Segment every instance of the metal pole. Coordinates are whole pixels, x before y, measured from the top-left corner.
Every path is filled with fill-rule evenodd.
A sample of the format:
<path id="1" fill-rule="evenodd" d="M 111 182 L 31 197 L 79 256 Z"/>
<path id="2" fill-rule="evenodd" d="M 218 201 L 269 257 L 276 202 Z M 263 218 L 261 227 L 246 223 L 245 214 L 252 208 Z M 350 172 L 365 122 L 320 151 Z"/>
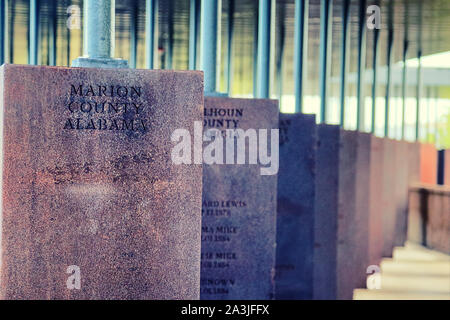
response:
<path id="1" fill-rule="evenodd" d="M 235 1 L 233 0 L 229 0 L 228 5 L 228 28 L 227 32 L 228 36 L 227 43 L 227 62 L 226 66 L 227 86 L 227 91 L 229 95 L 231 94 L 232 84 L 231 86 L 232 80 L 232 73 L 233 69 L 232 62 L 233 40 L 234 30 L 234 19 Z"/>
<path id="2" fill-rule="evenodd" d="M 344 0 L 342 10 L 342 35 L 341 60 L 341 73 L 340 104 L 340 126 L 343 127 L 345 119 L 345 102 L 346 92 L 347 70 L 347 62 L 348 58 L 347 53 L 349 44 L 350 34 L 349 22 L 350 20 L 350 0 Z"/>
<path id="3" fill-rule="evenodd" d="M 130 63 L 130 68 L 136 68 L 137 60 L 137 31 L 138 33 L 137 26 L 138 6 L 136 2 L 135 1 L 132 5 L 131 9 L 130 20 L 130 60 L 129 65 Z"/>
<path id="4" fill-rule="evenodd" d="M 6 52 L 7 48 L 6 44 L 7 32 L 7 22 L 8 24 L 7 17 L 8 19 L 7 9 L 8 1 L 6 0 L 0 0 L 0 65 L 6 62 Z"/>
<path id="5" fill-rule="evenodd" d="M 295 14 L 294 37 L 294 74 L 295 96 L 295 112 L 302 112 L 303 85 L 304 77 L 306 74 L 306 67 L 307 65 L 306 61 L 307 55 L 308 26 L 309 4 L 309 0 L 296 0 L 295 5 Z"/>
<path id="6" fill-rule="evenodd" d="M 392 55 L 392 51 L 394 36 L 393 29 L 390 28 L 389 31 L 388 37 L 387 58 L 387 63 L 386 61 L 387 69 L 387 80 L 385 93 L 385 128 L 384 133 L 385 137 L 389 137 L 389 114 L 390 108 L 389 101 L 390 97 L 391 68 Z"/>
<path id="7" fill-rule="evenodd" d="M 285 14 L 284 7 L 282 7 L 278 16 L 277 24 L 279 24 L 279 38 L 277 42 L 278 49 L 277 51 L 279 52 L 277 56 L 276 67 L 276 74 L 278 94 L 279 106 L 280 109 L 282 106 L 283 84 L 283 73 L 282 75 L 283 67 L 283 60 L 285 41 L 285 27 L 284 22 Z"/>
<path id="8" fill-rule="evenodd" d="M 51 67 L 56 65 L 56 45 L 57 33 L 56 8 L 57 4 L 56 3 L 52 3 L 51 12 L 49 16 L 48 27 L 48 63 Z"/>
<path id="9" fill-rule="evenodd" d="M 199 5 L 200 4 L 199 0 L 190 0 L 190 10 L 189 25 L 190 23 L 189 30 L 189 70 L 196 70 L 197 52 L 197 44 L 198 24 L 198 20 L 200 8 Z"/>
<path id="10" fill-rule="evenodd" d="M 155 22 L 155 16 L 156 0 L 146 0 L 146 5 L 145 34 L 146 56 L 146 69 L 154 69 L 154 44 Z"/>
<path id="11" fill-rule="evenodd" d="M 417 73 L 416 94 L 416 119 L 415 136 L 415 140 L 419 142 L 420 134 L 420 116 L 421 96 L 421 78 L 422 74 L 421 69 L 421 61 L 422 53 L 420 49 L 418 52 L 418 62 Z"/>
<path id="12" fill-rule="evenodd" d="M 270 47 L 271 25 L 271 0 L 259 0 L 258 29 L 258 45 L 257 68 L 257 98 L 269 98 L 270 67 Z"/>
<path id="13" fill-rule="evenodd" d="M 254 12 L 254 21 L 253 48 L 253 97 L 257 97 L 257 84 L 258 86 L 257 79 L 257 70 L 258 50 L 258 12 L 259 10 L 257 6 Z"/>
<path id="14" fill-rule="evenodd" d="M 329 65 L 331 41 L 332 9 L 332 0 L 321 0 L 320 19 L 321 22 L 320 27 L 320 38 L 319 69 L 319 90 L 321 99 L 320 118 L 320 123 L 325 123 L 326 119 L 327 103 L 327 89 L 329 74 L 330 70 Z"/>
<path id="15" fill-rule="evenodd" d="M 359 0 L 359 17 L 358 40 L 358 53 L 357 76 L 357 130 L 360 131 L 363 129 L 365 108 L 364 105 L 364 95 L 363 91 L 364 87 L 364 74 L 365 68 L 366 46 L 366 31 L 365 20 L 366 0 Z"/>
<path id="16" fill-rule="evenodd" d="M 370 131 L 373 135 L 375 132 L 376 103 L 377 83 L 377 65 L 378 55 L 379 33 L 379 29 L 375 29 L 374 32 L 374 36 L 373 57 L 373 67 L 372 88 L 372 106 L 371 127 L 371 131 Z"/>
<path id="17" fill-rule="evenodd" d="M 39 43 L 38 45 L 39 35 L 39 0 L 30 0 L 29 5 L 29 47 L 28 64 L 35 65 L 38 63 L 38 49 Z"/>
<path id="18" fill-rule="evenodd" d="M 173 51 L 174 41 L 173 37 L 174 33 L 174 5 L 173 0 L 168 0 L 168 44 L 167 49 L 168 47 L 167 54 L 167 69 L 172 70 L 173 68 Z"/>
<path id="19" fill-rule="evenodd" d="M 217 56 L 217 34 L 219 17 L 218 4 L 218 0 L 202 0 L 201 13 L 201 68 L 204 72 L 204 88 L 205 94 L 216 94 L 216 80 L 217 72 L 216 68 Z"/>
<path id="20" fill-rule="evenodd" d="M 114 53 L 115 31 L 115 0 L 84 0 L 84 14 L 83 18 L 84 22 L 83 33 L 83 49 L 84 55 L 74 60 L 72 65 L 76 67 L 90 67 L 113 68 L 124 68 L 128 67 L 127 61 L 113 58 Z"/>
<path id="21" fill-rule="evenodd" d="M 403 58 L 402 83 L 402 108 L 401 129 L 401 139 L 403 140 L 405 137 L 405 121 L 406 101 L 406 91 L 407 87 L 406 82 L 407 82 L 406 78 L 407 68 L 406 63 L 406 59 L 408 51 L 408 40 L 405 39 L 404 42 L 403 54 Z"/>

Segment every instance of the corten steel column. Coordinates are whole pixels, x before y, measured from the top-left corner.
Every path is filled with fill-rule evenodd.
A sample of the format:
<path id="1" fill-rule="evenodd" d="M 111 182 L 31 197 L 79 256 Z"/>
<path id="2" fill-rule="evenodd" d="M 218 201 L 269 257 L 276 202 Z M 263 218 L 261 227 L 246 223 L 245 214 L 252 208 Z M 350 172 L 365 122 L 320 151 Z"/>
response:
<path id="1" fill-rule="evenodd" d="M 29 47 L 28 64 L 34 65 L 38 64 L 39 40 L 39 0 L 30 0 L 29 5 Z"/>
<path id="2" fill-rule="evenodd" d="M 146 58 L 146 69 L 154 69 L 154 49 L 155 43 L 154 39 L 155 29 L 155 14 L 157 6 L 157 0 L 146 0 L 146 7 L 145 30 L 145 36 Z"/>
<path id="3" fill-rule="evenodd" d="M 270 68 L 270 47 L 271 25 L 271 12 L 272 0 L 259 0 L 258 29 L 258 40 L 257 73 L 257 98 L 269 98 Z"/>
<path id="4" fill-rule="evenodd" d="M 226 66 L 227 88 L 227 92 L 230 96 L 231 92 L 232 72 L 233 67 L 232 64 L 233 39 L 234 33 L 234 17 L 235 1 L 233 0 L 229 0 L 228 5 L 228 25 L 227 32 L 228 36 L 227 41 L 227 62 Z"/>
<path id="5" fill-rule="evenodd" d="M 370 131 L 373 135 L 375 132 L 376 103 L 377 85 L 377 75 L 378 55 L 379 33 L 379 29 L 375 28 L 377 29 L 374 29 L 374 37 L 373 58 L 373 67 L 372 88 L 372 108 L 371 125 L 371 129 Z"/>
<path id="6" fill-rule="evenodd" d="M 347 70 L 347 63 L 348 57 L 347 53 L 349 44 L 350 34 L 349 22 L 350 20 L 350 0 L 344 0 L 342 6 L 342 36 L 341 59 L 341 73 L 340 78 L 341 82 L 340 95 L 340 126 L 343 127 L 345 119 L 345 102 L 346 92 Z"/>
<path id="7" fill-rule="evenodd" d="M 189 70 L 196 70 L 197 52 L 197 39 L 199 19 L 200 4 L 200 0 L 190 0 L 189 33 Z"/>
<path id="8" fill-rule="evenodd" d="M 366 13 L 366 0 L 359 0 L 359 12 L 358 45 L 358 52 L 357 75 L 357 122 L 356 129 L 361 132 L 363 128 L 364 116 L 364 95 L 363 91 L 364 87 L 364 72 L 365 68 L 366 46 L 366 27 L 365 23 Z"/>
<path id="9" fill-rule="evenodd" d="M 406 92 L 407 86 L 406 71 L 407 73 L 406 58 L 407 56 L 409 43 L 407 39 L 405 39 L 404 42 L 403 52 L 403 56 L 402 83 L 402 108 L 401 129 L 401 139 L 404 140 L 405 136 L 405 121 L 406 101 Z"/>
<path id="10" fill-rule="evenodd" d="M 201 68 L 204 72 L 204 89 L 205 95 L 224 95 L 217 92 L 217 56 L 218 54 L 217 49 L 218 45 L 217 40 L 218 23 L 220 20 L 218 0 L 202 0 L 201 7 Z"/>
<path id="11" fill-rule="evenodd" d="M 390 106 L 389 101 L 390 97 L 391 77 L 391 70 L 392 52 L 393 42 L 394 36 L 393 29 L 390 28 L 388 32 L 389 32 L 388 36 L 387 57 L 387 63 L 386 61 L 387 69 L 387 78 L 385 94 L 385 126 L 384 135 L 385 137 L 389 137 L 389 116 Z"/>
<path id="12" fill-rule="evenodd" d="M 295 95 L 295 112 L 302 112 L 303 84 L 306 73 L 307 59 L 308 24 L 309 6 L 309 0 L 296 0 L 295 5 L 295 14 L 294 37 L 294 73 Z"/>
<path id="13" fill-rule="evenodd" d="M 137 61 L 137 25 L 138 7 L 137 9 L 138 4 L 134 1 L 131 8 L 130 21 L 130 60 L 129 62 L 130 68 L 136 68 Z"/>
<path id="14" fill-rule="evenodd" d="M 84 9 L 83 44 L 83 48 L 84 56 L 76 59 L 72 62 L 72 66 L 79 67 L 117 68 L 128 68 L 127 60 L 117 59 L 113 59 L 114 51 L 115 27 L 115 0 L 84 0 Z"/>
<path id="15" fill-rule="evenodd" d="M 422 53 L 420 49 L 418 52 L 418 62 L 417 73 L 416 94 L 416 114 L 415 135 L 415 140 L 419 142 L 420 136 L 420 121 L 421 91 L 421 87 L 422 83 L 421 82 L 422 78 L 421 65 L 421 61 Z"/>
<path id="16" fill-rule="evenodd" d="M 320 123 L 326 123 L 327 99 L 327 88 L 330 69 L 330 59 L 331 37 L 332 15 L 332 0 L 321 0 L 320 17 L 321 24 L 320 25 L 320 36 L 319 71 L 319 91 L 321 99 L 320 118 Z"/>

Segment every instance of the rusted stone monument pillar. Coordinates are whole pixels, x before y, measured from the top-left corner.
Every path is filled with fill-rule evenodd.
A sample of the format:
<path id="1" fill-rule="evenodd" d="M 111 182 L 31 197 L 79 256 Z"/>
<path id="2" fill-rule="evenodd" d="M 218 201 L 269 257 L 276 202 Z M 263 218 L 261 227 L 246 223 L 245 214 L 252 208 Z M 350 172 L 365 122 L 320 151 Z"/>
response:
<path id="1" fill-rule="evenodd" d="M 202 165 L 175 165 L 171 160 L 171 134 L 178 128 L 188 129 L 193 140 L 194 121 L 203 120 L 203 77 L 201 72 L 184 72 L 118 69 L 44 67 L 37 66 L 3 65 L 0 69 L 0 104 L 2 162 L 0 299 L 198 299 L 200 294 L 200 262 Z M 98 67 L 116 63 L 107 57 L 85 57 L 79 61 Z M 90 58 L 101 59 L 96 66 Z"/>

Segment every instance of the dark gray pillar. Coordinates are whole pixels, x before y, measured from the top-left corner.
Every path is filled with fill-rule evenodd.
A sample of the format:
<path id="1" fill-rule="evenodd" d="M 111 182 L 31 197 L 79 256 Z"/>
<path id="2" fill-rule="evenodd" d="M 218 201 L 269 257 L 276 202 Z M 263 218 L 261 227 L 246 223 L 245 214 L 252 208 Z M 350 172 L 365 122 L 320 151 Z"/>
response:
<path id="1" fill-rule="evenodd" d="M 277 229 L 276 271 L 275 280 L 275 299 L 313 299 L 313 264 L 314 242 L 314 215 L 315 179 L 316 123 L 314 115 L 293 114 L 280 114 L 280 164 L 278 176 Z"/>

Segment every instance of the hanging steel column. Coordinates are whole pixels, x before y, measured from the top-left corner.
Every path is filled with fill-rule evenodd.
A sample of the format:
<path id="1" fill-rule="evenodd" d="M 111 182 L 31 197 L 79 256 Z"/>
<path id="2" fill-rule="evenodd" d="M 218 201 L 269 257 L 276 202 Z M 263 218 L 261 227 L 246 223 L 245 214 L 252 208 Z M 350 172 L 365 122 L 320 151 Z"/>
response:
<path id="1" fill-rule="evenodd" d="M 375 132 L 376 103 L 377 85 L 377 66 L 378 55 L 379 33 L 379 29 L 375 28 L 377 29 L 374 29 L 374 36 L 373 57 L 373 67 L 372 88 L 372 106 L 371 125 L 371 129 L 370 131 L 373 135 Z"/>
<path id="2" fill-rule="evenodd" d="M 342 10 L 342 36 L 341 59 L 341 73 L 340 77 L 341 81 L 340 96 L 340 126 L 343 127 L 345 119 L 345 102 L 346 92 L 347 70 L 347 62 L 348 58 L 347 53 L 349 44 L 350 34 L 349 22 L 350 20 L 350 0 L 344 0 Z"/>
<path id="3" fill-rule="evenodd" d="M 233 70 L 232 61 L 233 42 L 234 30 L 234 17 L 235 1 L 233 0 L 229 0 L 228 5 L 228 27 L 227 32 L 228 36 L 227 43 L 227 62 L 226 66 L 227 88 L 227 92 L 230 96 L 231 93 L 231 89 L 232 75 L 232 68 Z"/>
<path id="4" fill-rule="evenodd" d="M 392 51 L 394 36 L 393 29 L 390 28 L 388 32 L 389 32 L 388 36 L 387 57 L 387 63 L 386 61 L 387 69 L 387 78 L 385 94 L 385 126 L 384 135 L 385 137 L 389 137 L 389 116 L 390 108 L 389 101 L 390 97 L 391 67 L 392 55 Z"/>
<path id="5" fill-rule="evenodd" d="M 190 6 L 189 29 L 189 70 L 196 70 L 197 52 L 197 42 L 198 26 L 199 18 L 200 4 L 199 0 L 190 0 Z"/>
<path id="6" fill-rule="evenodd" d="M 157 0 L 146 0 L 146 4 L 145 35 L 146 57 L 146 69 L 154 69 L 154 48 L 155 44 L 154 40 L 155 26 L 155 14 L 157 6 Z"/>
<path id="7" fill-rule="evenodd" d="M 137 32 L 138 32 L 137 28 L 138 4 L 134 1 L 131 8 L 130 19 L 130 60 L 129 62 L 130 68 L 136 68 L 137 60 L 136 62 L 137 56 Z"/>
<path id="8" fill-rule="evenodd" d="M 174 31 L 174 5 L 173 0 L 168 0 L 168 31 L 167 62 L 167 69 L 172 70 L 173 68 L 173 55 L 174 37 L 173 39 Z"/>
<path id="9" fill-rule="evenodd" d="M 0 65 L 6 62 L 7 41 L 6 40 L 7 36 L 8 10 L 8 1 L 6 0 L 0 0 Z"/>
<path id="10" fill-rule="evenodd" d="M 29 5 L 29 47 L 28 64 L 34 65 L 38 64 L 39 38 L 39 0 L 30 0 Z"/>
<path id="11" fill-rule="evenodd" d="M 326 123 L 327 101 L 327 90 L 330 67 L 329 68 L 330 62 L 331 34 L 332 18 L 332 0 L 321 0 L 320 17 L 321 24 L 320 25 L 320 38 L 319 69 L 319 91 L 321 99 L 320 108 L 320 123 Z"/>
<path id="12" fill-rule="evenodd" d="M 406 59 L 408 51 L 408 48 L 409 44 L 407 39 L 404 40 L 403 56 L 402 61 L 403 61 L 402 78 L 402 108 L 401 129 L 401 139 L 403 140 L 405 137 L 405 121 L 406 101 L 406 91 L 407 87 L 406 83 L 407 81 L 406 76 L 407 68 L 406 63 Z"/>
<path id="13" fill-rule="evenodd" d="M 253 48 L 253 97 L 257 97 L 257 84 L 258 86 L 257 79 L 257 70 L 258 50 L 258 13 L 259 9 L 257 6 L 254 11 L 254 21 Z"/>
<path id="14" fill-rule="evenodd" d="M 258 29 L 258 45 L 257 68 L 257 98 L 269 98 L 270 69 L 270 53 L 271 19 L 271 12 L 272 0 L 259 0 Z"/>
<path id="15" fill-rule="evenodd" d="M 417 73 L 416 94 L 416 114 L 415 135 L 415 140 L 419 142 L 420 134 L 420 110 L 421 102 L 420 104 L 421 96 L 421 79 L 422 75 L 421 68 L 421 61 L 422 53 L 420 49 L 418 52 L 418 62 Z"/>
<path id="16" fill-rule="evenodd" d="M 308 25 L 309 7 L 309 0 L 295 0 L 295 14 L 294 37 L 294 74 L 295 96 L 295 112 L 303 112 L 302 104 L 303 94 L 303 81 L 306 74 L 307 58 Z"/>
<path id="17" fill-rule="evenodd" d="M 48 23 L 48 63 L 51 67 L 56 65 L 56 49 L 57 41 L 56 43 L 57 35 L 57 23 L 56 18 L 57 20 L 56 9 L 57 5 L 56 3 L 52 3 L 51 5 Z"/>
<path id="18" fill-rule="evenodd" d="M 358 41 L 358 53 L 357 76 L 357 123 L 356 128 L 359 132 L 363 129 L 364 121 L 365 106 L 364 101 L 364 72 L 365 68 L 366 48 L 366 27 L 365 23 L 366 5 L 366 0 L 359 0 L 359 14 Z"/>
<path id="19" fill-rule="evenodd" d="M 201 68 L 204 72 L 204 90 L 206 95 L 212 95 L 216 94 L 216 84 L 217 68 L 216 64 L 217 60 L 217 36 L 219 16 L 218 5 L 218 0 L 202 0 L 201 11 Z"/>

